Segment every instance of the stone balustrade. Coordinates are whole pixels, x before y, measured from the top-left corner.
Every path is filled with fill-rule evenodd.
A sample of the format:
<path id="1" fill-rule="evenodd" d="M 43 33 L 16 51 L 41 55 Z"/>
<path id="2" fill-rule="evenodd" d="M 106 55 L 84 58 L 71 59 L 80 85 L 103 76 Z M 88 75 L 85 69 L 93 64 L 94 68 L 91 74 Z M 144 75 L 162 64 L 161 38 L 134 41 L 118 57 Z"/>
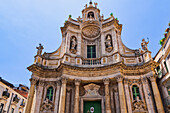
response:
<path id="1" fill-rule="evenodd" d="M 89 59 L 85 59 L 82 61 L 82 65 L 100 65 L 101 63 L 101 59 L 99 58 L 100 59 L 96 58 L 87 58 Z"/>

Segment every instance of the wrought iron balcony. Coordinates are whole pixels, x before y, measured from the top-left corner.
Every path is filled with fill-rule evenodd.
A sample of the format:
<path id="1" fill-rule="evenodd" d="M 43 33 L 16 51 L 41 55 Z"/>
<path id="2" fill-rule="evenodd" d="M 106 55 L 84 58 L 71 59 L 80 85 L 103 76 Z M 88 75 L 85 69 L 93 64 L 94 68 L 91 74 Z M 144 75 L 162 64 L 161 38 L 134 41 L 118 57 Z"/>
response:
<path id="1" fill-rule="evenodd" d="M 88 59 L 84 59 L 82 62 L 82 65 L 100 65 L 101 63 L 101 59 L 95 58 L 86 58 Z"/>
<path id="2" fill-rule="evenodd" d="M 6 99 L 9 98 L 10 94 L 8 91 L 3 91 L 2 96 L 2 97 Z"/>

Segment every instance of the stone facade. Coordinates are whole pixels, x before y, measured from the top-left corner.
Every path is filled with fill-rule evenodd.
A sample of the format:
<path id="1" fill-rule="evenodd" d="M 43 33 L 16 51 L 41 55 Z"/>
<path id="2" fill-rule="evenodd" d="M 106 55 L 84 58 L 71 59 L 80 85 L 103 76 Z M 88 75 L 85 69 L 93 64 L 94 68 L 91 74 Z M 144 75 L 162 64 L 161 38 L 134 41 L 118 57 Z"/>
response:
<path id="1" fill-rule="evenodd" d="M 165 38 L 163 42 L 162 46 L 154 58 L 154 61 L 159 62 L 157 63 L 161 63 L 160 64 L 156 69 L 158 77 L 158 84 L 161 94 L 161 95 L 163 102 L 164 108 L 167 113 L 170 113 L 170 29 L 169 31 L 170 27 L 170 23 L 169 26 L 166 30 L 165 37 Z"/>
<path id="2" fill-rule="evenodd" d="M 31 84 L 26 111 L 26 113 L 98 113 L 160 113 L 164 113 L 164 110 L 161 98 L 156 81 L 157 78 L 155 69 L 159 64 L 152 60 L 151 53 L 147 47 L 148 42 L 143 39 L 141 45 L 142 49 L 131 50 L 122 43 L 121 36 L 122 26 L 116 18 L 112 15 L 105 20 L 103 15 L 100 15 L 100 11 L 97 7 L 97 3 L 92 4 L 90 1 L 89 5 L 85 5 L 85 9 L 82 10 L 82 17 L 78 17 L 77 20 L 72 19 L 70 15 L 61 30 L 62 34 L 62 43 L 58 50 L 51 53 L 47 53 L 41 54 L 44 46 L 39 45 L 34 64 L 28 67 L 28 70 L 32 72 L 32 75 L 30 80 Z"/>

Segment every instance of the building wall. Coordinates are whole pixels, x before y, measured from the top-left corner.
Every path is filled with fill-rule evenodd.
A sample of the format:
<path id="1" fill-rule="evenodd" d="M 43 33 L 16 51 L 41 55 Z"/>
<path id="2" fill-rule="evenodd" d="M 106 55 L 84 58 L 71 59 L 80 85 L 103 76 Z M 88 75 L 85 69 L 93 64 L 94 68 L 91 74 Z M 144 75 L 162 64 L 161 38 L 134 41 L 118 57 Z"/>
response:
<path id="1" fill-rule="evenodd" d="M 25 111 L 25 106 L 22 107 L 21 104 L 23 99 L 26 105 L 27 99 L 26 98 L 22 96 L 18 93 L 15 91 L 14 90 L 14 89 L 5 85 L 4 83 L 0 82 L 0 104 L 3 103 L 4 105 L 3 110 L 7 112 L 9 108 L 9 112 L 11 112 L 11 109 L 14 108 L 14 113 L 20 113 L 18 112 L 24 113 Z M 5 99 L 7 98 L 4 98 L 3 94 L 2 96 L 3 92 L 7 89 L 8 89 L 8 93 L 10 93 L 10 94 L 9 98 Z M 18 99 L 19 97 L 19 102 L 18 103 L 14 103 L 14 101 L 13 100 L 15 95 L 17 95 Z"/>

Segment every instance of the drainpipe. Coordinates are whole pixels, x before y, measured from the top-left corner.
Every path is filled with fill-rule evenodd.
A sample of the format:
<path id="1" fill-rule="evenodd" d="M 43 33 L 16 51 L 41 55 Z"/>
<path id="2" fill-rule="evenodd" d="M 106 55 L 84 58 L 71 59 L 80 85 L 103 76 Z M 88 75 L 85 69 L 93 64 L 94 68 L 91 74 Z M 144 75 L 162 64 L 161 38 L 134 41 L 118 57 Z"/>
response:
<path id="1" fill-rule="evenodd" d="M 12 95 L 10 101 L 8 108 L 7 113 L 9 113 L 9 111 L 12 100 L 14 94 L 12 92 Z"/>

